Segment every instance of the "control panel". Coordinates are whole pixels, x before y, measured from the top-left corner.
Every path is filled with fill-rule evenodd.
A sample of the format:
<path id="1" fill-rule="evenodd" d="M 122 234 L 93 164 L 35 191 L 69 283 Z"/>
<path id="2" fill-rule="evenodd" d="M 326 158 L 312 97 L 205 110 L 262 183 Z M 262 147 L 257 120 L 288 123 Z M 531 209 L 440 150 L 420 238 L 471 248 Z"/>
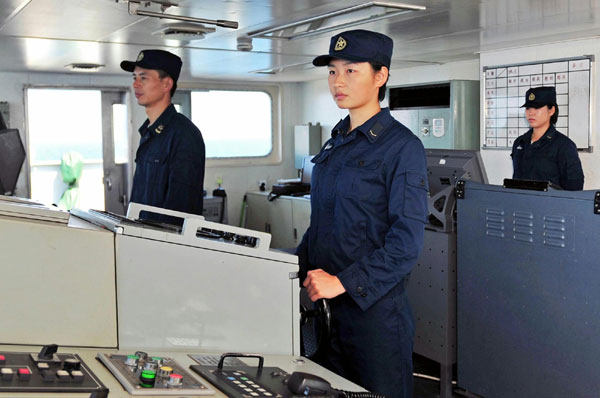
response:
<path id="1" fill-rule="evenodd" d="M 45 345 L 39 353 L 19 352 L 0 352 L 0 392 L 14 392 L 25 393 L 29 392 L 40 393 L 64 393 L 88 392 L 92 393 L 106 391 L 105 387 L 77 354 L 57 354 L 58 345 Z"/>
<path id="2" fill-rule="evenodd" d="M 173 396 L 192 395 L 214 395 L 215 391 L 197 380 L 172 358 L 166 357 L 149 356 L 146 352 L 139 351 L 129 355 L 110 354 L 100 353 L 96 356 L 111 372 L 131 395 Z"/>
<path id="3" fill-rule="evenodd" d="M 286 398 L 294 396 L 287 387 L 287 381 L 290 375 L 279 367 L 263 367 L 264 358 L 255 354 L 225 353 L 219 357 L 207 355 L 189 355 L 200 365 L 190 365 L 191 369 L 199 374 L 228 396 L 232 398 Z M 251 367 L 240 361 L 237 357 L 259 359 L 258 367 Z"/>

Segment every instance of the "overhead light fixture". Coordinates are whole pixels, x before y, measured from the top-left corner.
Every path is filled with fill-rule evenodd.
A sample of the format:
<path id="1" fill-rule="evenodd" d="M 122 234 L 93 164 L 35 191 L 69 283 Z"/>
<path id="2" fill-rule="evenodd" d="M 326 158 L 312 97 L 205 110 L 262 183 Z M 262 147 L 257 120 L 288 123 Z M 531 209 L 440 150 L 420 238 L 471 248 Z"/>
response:
<path id="1" fill-rule="evenodd" d="M 250 71 L 247 73 L 258 74 L 263 74 L 274 75 L 283 72 L 287 70 L 302 70 L 314 68 L 311 61 L 307 62 L 303 62 L 284 65 L 274 66 L 264 69 Z"/>
<path id="2" fill-rule="evenodd" d="M 427 7 L 390 1 L 368 1 L 370 2 L 348 7 L 283 25 L 252 31 L 246 35 L 250 38 L 282 39 L 291 40 L 307 37 L 349 27 L 372 22 L 415 11 L 424 11 Z M 339 17 L 351 13 L 358 14 L 357 18 L 337 23 L 333 20 Z M 375 7 L 382 8 L 381 12 L 369 15 L 365 15 L 369 9 Z M 300 29 L 302 27 L 307 27 L 304 30 Z M 329 21 L 333 22 L 330 24 L 326 23 Z"/>
<path id="3" fill-rule="evenodd" d="M 212 27 L 208 27 L 201 24 L 181 23 L 174 24 L 166 24 L 160 29 L 152 33 L 155 35 L 161 35 L 168 39 L 179 40 L 190 40 L 188 41 L 204 39 L 206 34 L 215 32 L 216 28 Z"/>
<path id="4" fill-rule="evenodd" d="M 178 4 L 167 1 L 151 0 L 153 1 L 143 0 L 128 0 L 128 11 L 130 15 L 136 15 L 154 17 L 164 19 L 170 19 L 188 22 L 215 25 L 228 28 L 237 29 L 238 27 L 238 22 L 225 20 L 212 20 L 164 13 L 165 10 L 173 6 L 178 6 Z M 140 6 L 149 7 L 152 3 L 159 4 L 162 12 L 157 12 L 142 10 L 141 11 Z"/>
<path id="5" fill-rule="evenodd" d="M 66 68 L 76 72 L 96 72 L 106 66 L 104 64 L 88 63 L 72 63 L 64 66 Z"/>

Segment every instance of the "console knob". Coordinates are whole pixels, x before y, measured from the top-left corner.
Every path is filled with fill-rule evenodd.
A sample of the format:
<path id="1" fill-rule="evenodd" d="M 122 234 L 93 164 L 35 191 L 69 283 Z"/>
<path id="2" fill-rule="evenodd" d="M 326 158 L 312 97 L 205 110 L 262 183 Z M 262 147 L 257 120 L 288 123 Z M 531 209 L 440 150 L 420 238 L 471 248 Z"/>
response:
<path id="1" fill-rule="evenodd" d="M 163 366 L 159 368 L 157 375 L 161 378 L 167 378 L 172 374 L 173 370 L 174 369 L 168 366 Z"/>
<path id="2" fill-rule="evenodd" d="M 152 370 L 156 372 L 156 371 L 158 368 L 158 363 L 153 361 L 149 361 L 144 364 L 144 370 Z"/>
<path id="3" fill-rule="evenodd" d="M 169 378 L 167 385 L 171 387 L 175 387 L 182 386 L 183 384 L 183 376 L 179 374 L 173 373 L 172 373 Z"/>
<path id="4" fill-rule="evenodd" d="M 135 354 L 139 359 L 140 360 L 145 361 L 147 359 L 148 355 L 146 352 L 138 351 L 136 351 Z"/>
<path id="5" fill-rule="evenodd" d="M 128 355 L 125 361 L 125 364 L 129 366 L 137 366 L 139 358 L 138 356 L 134 355 Z"/>

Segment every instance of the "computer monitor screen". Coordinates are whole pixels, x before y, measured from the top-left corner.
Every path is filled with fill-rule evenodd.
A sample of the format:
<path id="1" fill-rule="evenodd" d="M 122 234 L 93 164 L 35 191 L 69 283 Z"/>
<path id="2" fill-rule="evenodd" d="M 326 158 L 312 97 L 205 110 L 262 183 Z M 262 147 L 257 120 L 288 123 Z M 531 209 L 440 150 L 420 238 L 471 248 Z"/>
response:
<path id="1" fill-rule="evenodd" d="M 25 159 L 25 151 L 17 129 L 5 129 L 0 131 L 0 194 L 13 194 L 21 168 Z"/>
<path id="2" fill-rule="evenodd" d="M 312 171 L 314 164 L 311 160 L 312 160 L 313 156 L 305 156 L 303 159 L 302 173 L 301 178 L 301 182 L 303 183 L 310 184 L 311 182 Z"/>
<path id="3" fill-rule="evenodd" d="M 487 184 L 488 181 L 484 166 L 479 151 L 471 150 L 426 149 L 429 188 L 431 197 L 435 195 L 442 190 L 449 186 L 454 186 L 459 179 L 469 180 Z"/>

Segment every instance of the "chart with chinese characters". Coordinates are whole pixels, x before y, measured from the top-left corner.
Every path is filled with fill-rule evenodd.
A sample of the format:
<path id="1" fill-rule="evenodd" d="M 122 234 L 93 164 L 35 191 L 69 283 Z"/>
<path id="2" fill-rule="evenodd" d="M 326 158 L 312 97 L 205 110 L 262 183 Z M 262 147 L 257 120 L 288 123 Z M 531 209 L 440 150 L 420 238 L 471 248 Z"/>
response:
<path id="1" fill-rule="evenodd" d="M 559 115 L 555 128 L 572 139 L 579 149 L 588 149 L 590 145 L 590 114 L 592 57 L 586 56 L 568 59 L 545 61 L 534 63 L 483 67 L 484 91 L 484 114 L 485 140 L 483 148 L 511 149 L 515 139 L 528 131 L 529 125 L 525 117 L 525 108 L 520 107 L 525 103 L 525 93 L 529 88 L 541 86 L 554 86 L 556 90 Z"/>

